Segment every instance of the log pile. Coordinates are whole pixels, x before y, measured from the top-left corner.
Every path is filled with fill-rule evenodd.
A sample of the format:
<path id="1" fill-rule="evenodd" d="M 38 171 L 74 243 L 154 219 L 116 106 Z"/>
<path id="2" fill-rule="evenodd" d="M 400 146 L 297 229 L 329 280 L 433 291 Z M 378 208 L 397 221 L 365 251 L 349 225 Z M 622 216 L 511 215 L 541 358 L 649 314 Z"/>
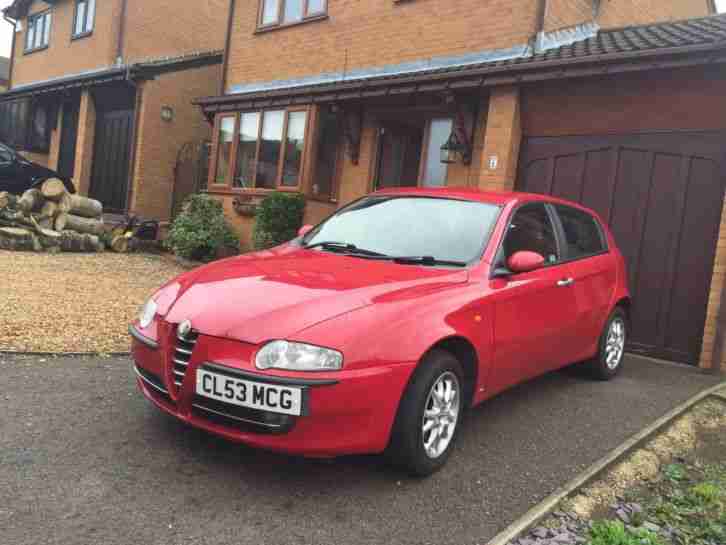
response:
<path id="1" fill-rule="evenodd" d="M 53 178 L 46 181 L 39 187 L 28 190 L 20 196 L 0 191 L 0 249 L 15 250 L 57 252 L 99 252 L 104 250 L 106 237 L 102 215 L 104 211 L 100 202 L 83 196 L 68 193 L 63 182 L 58 179 Z"/>

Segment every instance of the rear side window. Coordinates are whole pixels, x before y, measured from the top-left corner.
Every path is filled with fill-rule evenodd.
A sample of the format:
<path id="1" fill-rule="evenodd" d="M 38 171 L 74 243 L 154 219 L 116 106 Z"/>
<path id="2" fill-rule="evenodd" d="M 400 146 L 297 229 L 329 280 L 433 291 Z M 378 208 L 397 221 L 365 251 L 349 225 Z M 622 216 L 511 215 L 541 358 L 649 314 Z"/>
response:
<path id="1" fill-rule="evenodd" d="M 565 206 L 559 205 L 554 206 L 559 217 L 564 231 L 566 246 L 566 253 L 567 259 L 575 259 L 601 253 L 605 251 L 606 247 L 601 230 L 594 217 L 589 214 L 579 210 Z"/>

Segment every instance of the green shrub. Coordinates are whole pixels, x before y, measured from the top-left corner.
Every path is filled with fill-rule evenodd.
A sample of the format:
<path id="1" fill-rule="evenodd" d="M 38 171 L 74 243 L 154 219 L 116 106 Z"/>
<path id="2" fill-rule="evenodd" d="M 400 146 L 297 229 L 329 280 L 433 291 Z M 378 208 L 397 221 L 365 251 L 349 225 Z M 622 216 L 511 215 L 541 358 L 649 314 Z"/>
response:
<path id="1" fill-rule="evenodd" d="M 305 200 L 302 195 L 295 193 L 274 192 L 265 198 L 258 207 L 256 213 L 256 220 L 253 237 L 255 249 L 262 249 L 269 248 L 291 240 L 296 237 L 299 229 L 302 225 L 305 204 Z"/>
<path id="2" fill-rule="evenodd" d="M 221 203 L 210 196 L 199 194 L 188 198 L 183 205 L 182 211 L 172 223 L 165 245 L 176 254 L 187 259 L 210 261 L 216 258 L 219 254 L 231 249 L 239 250 L 239 240 L 225 220 Z"/>
<path id="3" fill-rule="evenodd" d="M 625 527 L 621 521 L 606 521 L 593 522 L 590 532 L 590 539 L 587 545 L 663 545 L 662 541 L 657 534 L 643 528 L 631 529 Z"/>

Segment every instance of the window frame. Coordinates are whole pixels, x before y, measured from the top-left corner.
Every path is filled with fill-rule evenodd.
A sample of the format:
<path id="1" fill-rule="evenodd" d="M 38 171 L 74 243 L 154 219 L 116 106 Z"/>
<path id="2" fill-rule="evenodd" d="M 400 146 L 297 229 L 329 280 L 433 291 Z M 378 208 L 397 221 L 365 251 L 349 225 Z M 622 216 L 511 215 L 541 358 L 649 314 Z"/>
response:
<path id="1" fill-rule="evenodd" d="M 81 39 L 92 35 L 95 28 L 96 7 L 96 0 L 75 0 L 74 5 L 74 13 L 72 21 L 71 36 L 71 40 Z M 92 1 L 94 3 L 93 18 L 91 22 L 90 30 L 85 30 L 79 33 L 76 33 L 77 20 L 78 16 L 78 10 L 79 4 L 84 3 L 86 4 L 84 15 L 84 23 L 82 28 L 86 28 L 88 23 L 88 7 Z"/>
<path id="2" fill-rule="evenodd" d="M 551 212 L 555 219 L 557 233 L 561 241 L 562 252 L 564 253 L 561 263 L 569 263 L 610 253 L 610 249 L 605 231 L 598 218 L 589 212 L 570 205 L 557 203 L 547 203 L 551 210 Z M 603 249 L 597 252 L 581 255 L 574 257 L 570 257 L 569 247 L 564 226 L 558 212 L 557 207 L 565 208 L 585 215 L 589 217 L 595 225 L 598 232 Z"/>
<path id="3" fill-rule="evenodd" d="M 232 112 L 224 112 L 217 115 L 214 122 L 213 158 L 208 177 L 208 191 L 214 193 L 223 193 L 266 194 L 274 191 L 303 192 L 307 179 L 307 166 L 310 161 L 311 107 L 306 106 L 274 107 L 252 110 L 244 110 Z M 255 155 L 255 183 L 256 185 L 257 165 L 262 141 L 261 137 L 264 126 L 264 113 L 270 111 L 280 111 L 284 113 L 283 129 L 281 137 L 281 147 L 275 179 L 275 188 L 268 188 L 255 186 L 250 188 L 233 187 L 233 178 L 237 168 L 239 143 L 239 133 L 242 113 L 258 113 L 260 117 L 259 121 Z M 297 182 L 296 186 L 282 185 L 282 175 L 286 158 L 286 149 L 289 121 L 289 114 L 295 112 L 304 112 L 306 116 L 303 139 L 304 140 Z M 230 160 L 224 183 L 216 183 L 219 152 L 219 138 L 222 119 L 230 117 L 234 119 L 233 137 Z"/>
<path id="4" fill-rule="evenodd" d="M 505 261 L 503 253 L 504 249 L 504 242 L 509 232 L 512 223 L 517 213 L 523 208 L 539 205 L 544 207 L 553 229 L 558 255 L 558 261 L 551 263 L 545 262 L 541 268 L 536 270 L 546 269 L 562 265 L 566 263 L 564 256 L 563 241 L 561 237 L 559 219 L 556 215 L 549 202 L 543 201 L 531 200 L 516 205 L 512 210 L 506 222 L 505 228 L 497 244 L 497 248 L 494 257 L 490 270 L 489 279 L 492 280 L 498 277 L 497 271 L 503 267 L 509 270 Z"/>
<path id="5" fill-rule="evenodd" d="M 286 22 L 283 19 L 286 0 L 278 0 L 277 17 L 275 22 L 271 23 L 263 23 L 264 7 L 266 0 L 258 0 L 258 10 L 256 32 L 261 32 L 294 26 L 305 23 L 324 19 L 328 18 L 328 8 L 329 0 L 324 0 L 325 6 L 322 11 L 311 14 L 308 13 L 309 4 L 309 0 L 302 0 L 302 18 L 296 21 Z"/>
<path id="6" fill-rule="evenodd" d="M 49 46 L 51 39 L 52 24 L 53 20 L 51 7 L 27 16 L 26 21 L 26 28 L 23 42 L 24 49 L 23 54 L 29 54 L 47 49 Z M 38 19 L 43 19 L 42 36 L 41 40 L 46 34 L 46 24 L 48 24 L 47 34 L 48 38 L 47 42 L 36 47 L 28 47 L 28 37 L 30 36 L 31 20 L 33 23 L 33 27 Z M 33 36 L 34 42 L 37 34 L 37 28 L 34 28 Z"/>
<path id="7" fill-rule="evenodd" d="M 49 152 L 52 131 L 56 129 L 58 111 L 52 103 L 35 101 L 27 98 L 0 103 L 0 138 L 7 146 L 19 150 L 43 153 Z M 45 110 L 46 116 L 46 122 L 45 129 L 39 140 L 34 139 L 34 124 L 36 112 L 41 108 Z"/>
<path id="8" fill-rule="evenodd" d="M 429 113 L 425 119 L 425 125 L 423 129 L 422 143 L 415 186 L 399 186 L 403 187 L 429 188 L 442 187 L 449 187 L 450 164 L 446 164 L 446 175 L 442 186 L 424 186 L 423 181 L 425 173 L 426 163 L 429 155 L 428 150 L 431 133 L 431 125 L 433 121 L 445 119 L 452 121 L 452 127 L 456 120 L 452 114 L 442 113 Z M 382 155 L 382 149 L 383 143 L 382 138 L 381 129 L 385 128 L 387 123 L 397 123 L 397 121 L 385 120 L 381 120 L 376 130 L 375 154 L 373 160 L 372 177 L 369 185 L 372 191 L 376 191 L 385 188 L 379 185 L 380 170 Z"/>

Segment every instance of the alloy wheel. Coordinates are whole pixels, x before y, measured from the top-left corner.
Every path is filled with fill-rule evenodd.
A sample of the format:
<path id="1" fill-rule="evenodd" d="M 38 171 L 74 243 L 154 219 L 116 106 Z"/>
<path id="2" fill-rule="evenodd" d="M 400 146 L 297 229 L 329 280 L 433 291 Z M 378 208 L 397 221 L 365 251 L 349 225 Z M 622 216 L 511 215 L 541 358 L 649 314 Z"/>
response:
<path id="1" fill-rule="evenodd" d="M 424 450 L 429 458 L 435 459 L 442 455 L 451 443 L 459 418 L 461 391 L 458 378 L 454 373 L 447 371 L 439 376 L 431 388 L 427 397 L 422 424 L 422 437 Z"/>
<path id="2" fill-rule="evenodd" d="M 620 364 L 623 355 L 625 344 L 625 321 L 618 317 L 611 321 L 606 340 L 605 351 L 605 361 L 607 366 L 611 371 L 616 369 Z"/>

